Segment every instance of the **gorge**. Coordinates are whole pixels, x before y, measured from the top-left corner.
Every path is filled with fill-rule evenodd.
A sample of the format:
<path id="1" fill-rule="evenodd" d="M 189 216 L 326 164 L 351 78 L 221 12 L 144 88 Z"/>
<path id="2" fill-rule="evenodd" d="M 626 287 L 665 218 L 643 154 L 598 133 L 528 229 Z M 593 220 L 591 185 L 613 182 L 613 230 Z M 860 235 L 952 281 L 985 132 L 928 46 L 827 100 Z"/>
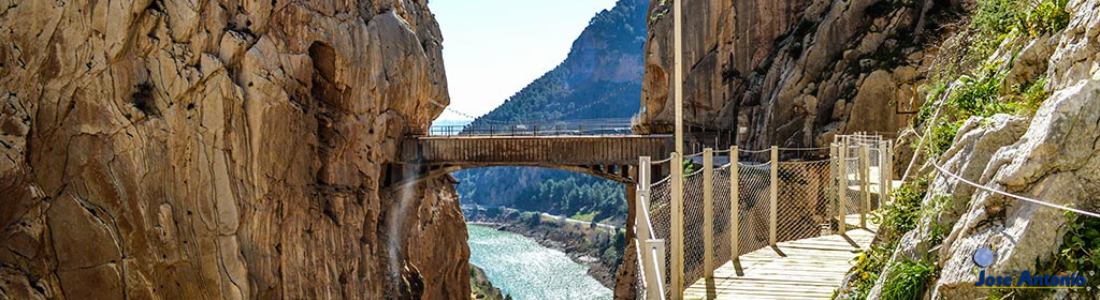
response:
<path id="1" fill-rule="evenodd" d="M 421 166 L 406 159 L 408 137 L 424 136 L 451 102 L 442 54 L 444 34 L 425 0 L 124 0 L 12 0 L 0 5 L 0 299 L 469 299 L 471 252 L 504 247 L 468 244 L 495 233 L 467 225 L 459 203 L 509 206 L 622 225 L 623 242 L 599 251 L 621 259 L 609 289 L 580 275 L 577 293 L 635 300 L 637 250 L 633 228 L 636 211 L 629 186 L 562 171 L 522 168 L 481 169 L 406 182 Z M 827 147 L 836 135 L 877 131 L 896 140 L 894 178 L 907 184 L 878 210 L 883 228 L 836 289 L 836 299 L 1097 298 L 1096 285 L 1080 291 L 1015 291 L 974 288 L 970 253 L 986 245 L 999 251 L 988 272 L 1034 268 L 1046 272 L 1100 272 L 1100 222 L 1056 207 L 1100 211 L 1100 28 L 1100 0 L 648 0 L 620 0 L 613 9 L 597 14 L 563 63 L 474 123 L 628 119 L 636 135 L 673 133 L 674 59 L 672 9 L 684 9 L 684 108 L 688 142 L 704 146 L 716 134 L 745 149 L 779 147 Z M 555 252 L 553 269 L 574 275 L 584 272 Z M 984 190 L 975 186 L 1050 202 L 1053 209 Z M 508 234 L 508 246 L 535 247 Z"/>

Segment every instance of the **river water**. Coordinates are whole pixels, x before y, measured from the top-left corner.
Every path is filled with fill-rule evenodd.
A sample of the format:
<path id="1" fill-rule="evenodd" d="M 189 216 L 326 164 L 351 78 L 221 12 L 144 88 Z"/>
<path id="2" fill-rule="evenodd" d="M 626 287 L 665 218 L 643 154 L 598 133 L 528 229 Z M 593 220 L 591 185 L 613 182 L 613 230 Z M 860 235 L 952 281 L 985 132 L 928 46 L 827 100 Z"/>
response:
<path id="1" fill-rule="evenodd" d="M 541 246 L 535 241 L 521 235 L 476 225 L 468 225 L 470 256 L 470 262 L 483 269 L 495 287 L 500 288 L 504 294 L 509 294 L 516 300 L 540 300 L 573 299 L 581 300 L 612 299 L 612 292 L 586 273 L 587 268 L 574 262 L 562 252 Z"/>

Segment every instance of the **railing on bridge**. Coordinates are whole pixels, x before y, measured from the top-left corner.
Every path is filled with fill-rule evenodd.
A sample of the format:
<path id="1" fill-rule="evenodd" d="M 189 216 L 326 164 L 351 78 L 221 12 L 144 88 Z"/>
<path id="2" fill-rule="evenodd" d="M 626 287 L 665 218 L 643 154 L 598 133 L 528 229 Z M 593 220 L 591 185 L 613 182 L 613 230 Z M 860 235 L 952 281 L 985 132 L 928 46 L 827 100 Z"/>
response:
<path id="1" fill-rule="evenodd" d="M 632 133 L 630 119 L 591 119 L 589 120 L 557 121 L 551 122 L 522 122 L 502 124 L 502 123 L 471 124 L 460 126 L 431 126 L 428 135 L 437 136 L 472 135 L 505 136 L 535 136 L 558 135 L 624 135 Z"/>
<path id="2" fill-rule="evenodd" d="M 682 299 L 685 286 L 702 279 L 713 280 L 714 272 L 721 263 L 730 260 L 738 276 L 744 275 L 738 257 L 768 247 L 783 255 L 776 243 L 835 234 L 844 234 L 849 226 L 846 220 L 858 217 L 862 227 L 866 228 L 866 214 L 873 208 L 871 190 L 877 185 L 880 195 L 889 194 L 891 155 L 890 142 L 875 136 L 853 135 L 840 137 L 829 149 L 830 155 L 824 159 L 780 161 L 781 152 L 809 151 L 813 149 L 771 149 L 756 151 L 741 150 L 735 147 L 722 151 L 704 150 L 701 165 L 687 163 L 695 170 L 683 175 L 684 159 L 674 152 L 669 159 L 654 162 L 648 157 L 640 157 L 639 180 L 636 204 L 639 209 L 635 219 L 636 245 L 639 270 L 637 292 L 640 299 Z M 652 184 L 648 173 L 652 165 L 670 164 L 672 175 Z M 740 161 L 747 153 L 749 157 L 768 157 L 760 162 Z M 729 163 L 715 166 L 716 156 L 727 158 Z M 838 191 L 843 191 L 843 196 L 838 198 Z"/>

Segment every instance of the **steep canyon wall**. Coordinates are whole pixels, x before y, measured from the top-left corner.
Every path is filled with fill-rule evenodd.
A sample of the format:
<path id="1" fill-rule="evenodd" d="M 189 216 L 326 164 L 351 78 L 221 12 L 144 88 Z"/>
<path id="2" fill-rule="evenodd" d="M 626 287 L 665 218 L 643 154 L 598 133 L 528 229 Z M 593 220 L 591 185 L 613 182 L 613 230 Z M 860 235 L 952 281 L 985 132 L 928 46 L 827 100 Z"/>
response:
<path id="1" fill-rule="evenodd" d="M 449 101 L 441 55 L 441 34 L 425 0 L 296 1 L 284 0 L 256 1 L 231 0 L 41 1 L 14 0 L 0 6 L 0 193 L 0 298 L 23 299 L 220 299 L 325 298 L 377 299 L 394 298 L 455 299 L 469 296 L 465 226 L 452 187 L 441 179 L 398 191 L 386 189 L 386 171 L 396 159 L 401 136 L 424 131 Z"/>
<path id="2" fill-rule="evenodd" d="M 839 0 L 754 1 L 709 0 L 686 2 L 684 9 L 684 98 L 685 124 L 694 128 L 732 133 L 742 147 L 761 148 L 775 145 L 792 147 L 828 145 L 833 135 L 861 131 L 895 132 L 911 119 L 911 112 L 923 104 L 923 93 L 914 86 L 925 74 L 931 61 L 924 59 L 926 51 L 915 42 L 939 27 L 943 8 L 953 5 L 948 1 L 919 0 L 913 1 Z M 673 95 L 673 0 L 651 0 L 650 5 L 649 35 L 646 47 L 646 70 L 637 129 L 643 132 L 669 133 L 674 122 Z"/>

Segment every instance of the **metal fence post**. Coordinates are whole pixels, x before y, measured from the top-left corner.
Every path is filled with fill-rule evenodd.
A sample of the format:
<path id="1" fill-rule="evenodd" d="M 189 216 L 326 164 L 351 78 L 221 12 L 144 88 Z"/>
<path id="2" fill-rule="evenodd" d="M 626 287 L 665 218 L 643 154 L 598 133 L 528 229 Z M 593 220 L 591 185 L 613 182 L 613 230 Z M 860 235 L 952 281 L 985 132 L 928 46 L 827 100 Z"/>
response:
<path id="1" fill-rule="evenodd" d="M 738 147 L 735 145 L 730 148 L 730 207 L 730 222 L 731 244 L 731 260 L 738 276 L 744 276 L 744 272 L 739 260 L 739 256 L 740 252 L 739 247 L 739 233 L 740 223 L 739 219 L 740 215 L 739 204 L 739 158 Z"/>
<path id="2" fill-rule="evenodd" d="M 713 205 L 713 148 L 705 148 L 703 152 L 703 202 L 704 210 L 703 214 L 704 259 L 704 271 L 705 277 L 708 282 L 713 281 L 714 273 L 714 253 L 713 230 L 714 226 Z"/>
<path id="3" fill-rule="evenodd" d="M 683 205 L 683 162 L 679 153 L 673 152 L 670 159 L 671 169 L 671 193 L 672 191 L 670 224 L 671 228 L 670 232 L 671 256 L 672 260 L 670 266 L 670 292 L 673 300 L 683 299 L 684 270 Z"/>
<path id="4" fill-rule="evenodd" d="M 868 228 L 866 223 L 868 219 L 866 215 L 870 208 L 869 173 L 870 162 L 869 159 L 869 150 L 866 144 L 860 144 L 859 149 L 859 168 L 861 191 L 860 220 L 860 228 Z"/>
<path id="5" fill-rule="evenodd" d="M 779 167 L 778 150 L 778 146 L 772 146 L 771 151 L 771 164 L 770 185 L 770 221 L 769 230 L 770 228 L 769 242 L 772 247 L 777 246 L 777 225 L 778 207 L 777 203 L 778 195 L 778 171 Z"/>

